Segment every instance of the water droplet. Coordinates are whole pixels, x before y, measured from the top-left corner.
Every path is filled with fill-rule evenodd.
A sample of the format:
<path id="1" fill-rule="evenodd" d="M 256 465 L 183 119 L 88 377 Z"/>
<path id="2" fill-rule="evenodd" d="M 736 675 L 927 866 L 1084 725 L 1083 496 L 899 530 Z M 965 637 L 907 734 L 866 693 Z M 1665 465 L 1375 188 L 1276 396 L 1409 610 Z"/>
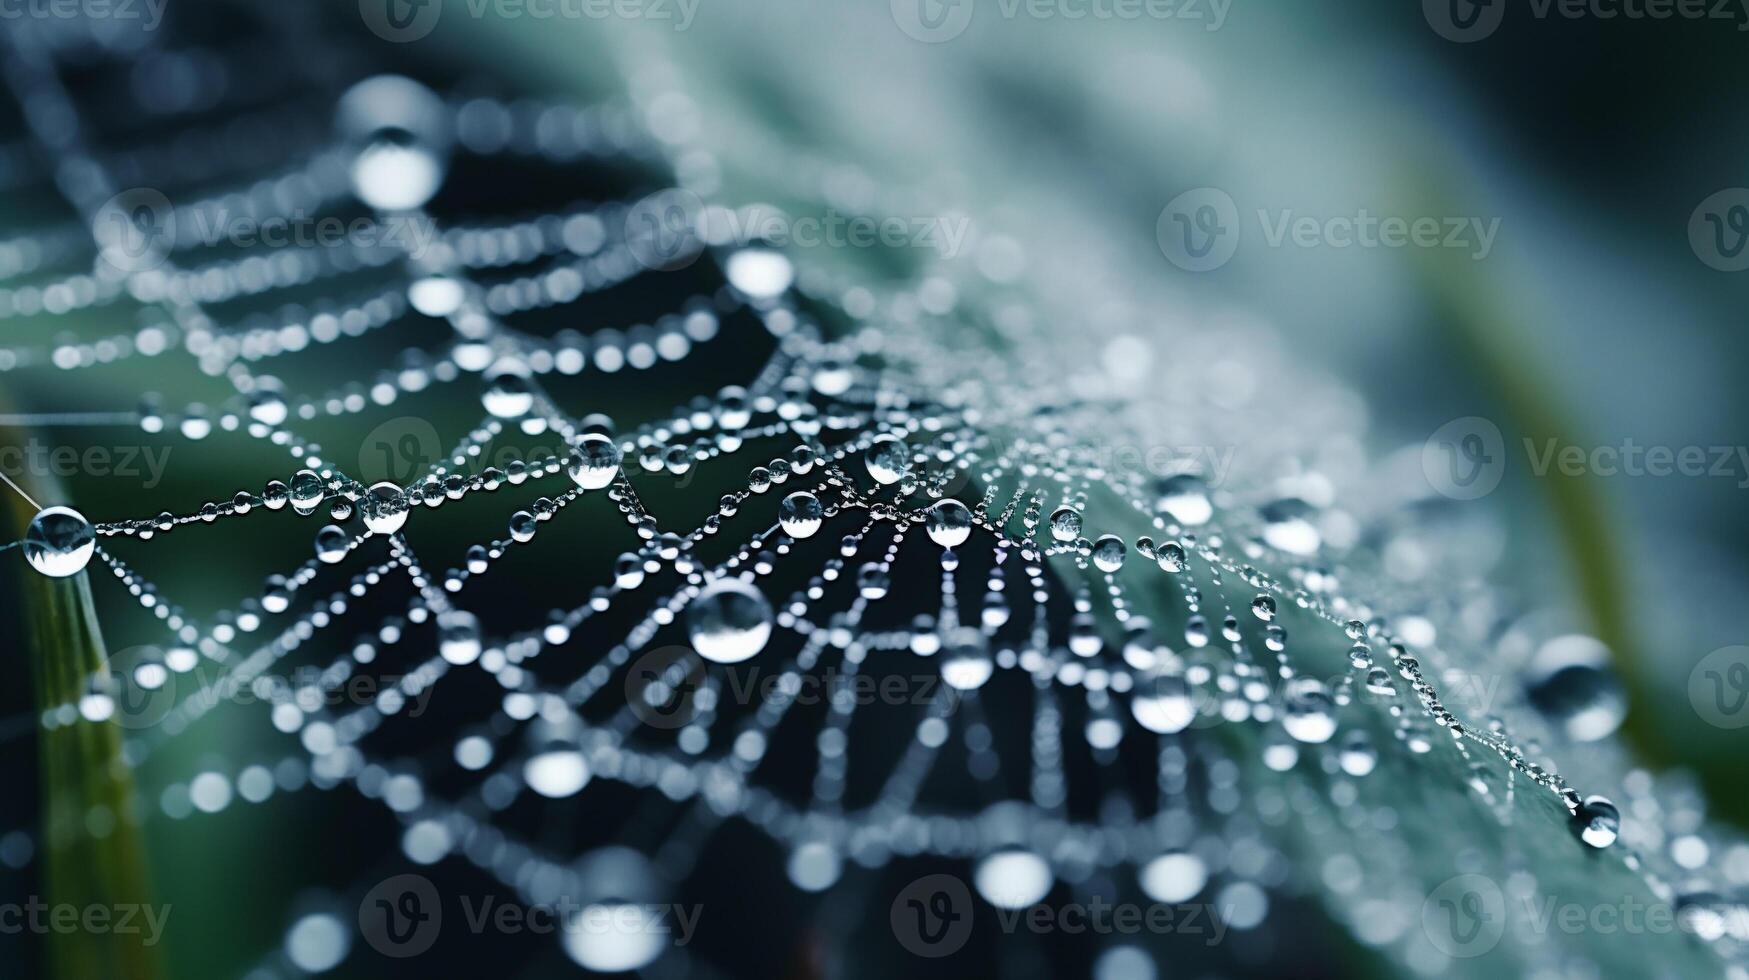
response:
<path id="1" fill-rule="evenodd" d="M 729 256 L 725 266 L 725 275 L 736 290 L 755 299 L 769 299 L 777 297 L 789 288 L 794 278 L 794 270 L 789 260 L 782 253 L 762 248 L 744 248 Z"/>
<path id="2" fill-rule="evenodd" d="M 1002 909 L 1022 909 L 1035 905 L 1045 897 L 1054 883 L 1054 876 L 1045 860 L 1029 850 L 1006 849 L 991 854 L 980 861 L 974 872 L 974 883 L 979 894 L 989 903 Z"/>
<path id="3" fill-rule="evenodd" d="M 976 629 L 960 628 L 941 639 L 940 668 L 944 683 L 958 690 L 972 690 L 982 687 L 992 676 L 994 668 L 985 637 Z"/>
<path id="4" fill-rule="evenodd" d="M 622 460 L 622 451 L 612 439 L 602 434 L 592 433 L 581 436 L 567 463 L 567 470 L 572 480 L 581 488 L 587 490 L 601 489 L 612 483 L 619 470 Z"/>
<path id="5" fill-rule="evenodd" d="M 27 562 L 38 572 L 49 577 L 66 577 L 76 574 L 87 566 L 96 548 L 95 529 L 85 517 L 71 508 L 57 506 L 44 509 L 35 515 L 28 526 L 23 548 Z"/>
<path id="6" fill-rule="evenodd" d="M 1156 902 L 1174 904 L 1187 902 L 1198 894 L 1208 882 L 1208 870 L 1205 862 L 1194 854 L 1174 851 L 1161 854 L 1151 860 L 1138 871 L 1138 882 L 1143 891 Z"/>
<path id="7" fill-rule="evenodd" d="M 1108 534 L 1099 538 L 1094 544 L 1092 556 L 1093 564 L 1103 572 L 1114 573 L 1120 570 L 1124 562 L 1127 550 L 1124 541 L 1116 535 Z"/>
<path id="8" fill-rule="evenodd" d="M 1572 816 L 1571 825 L 1574 832 L 1583 842 L 1593 848 L 1602 849 L 1611 846 L 1618 837 L 1620 829 L 1620 813 L 1616 806 L 1603 796 L 1592 796 L 1585 799 Z"/>
<path id="9" fill-rule="evenodd" d="M 1163 479 L 1158 488 L 1156 507 L 1170 516 L 1173 521 L 1184 526 L 1197 526 L 1207 523 L 1212 516 L 1213 510 L 1205 484 L 1201 478 L 1190 474 L 1180 474 Z"/>
<path id="10" fill-rule="evenodd" d="M 1170 573 L 1177 573 L 1183 571 L 1186 566 L 1186 555 L 1182 546 L 1177 541 L 1168 541 L 1158 546 L 1156 553 L 1156 559 L 1161 569 Z"/>
<path id="11" fill-rule="evenodd" d="M 1377 765 L 1378 751 L 1364 732 L 1357 730 L 1349 734 L 1343 741 L 1339 755 L 1339 762 L 1343 771 L 1352 776 L 1361 777 L 1370 774 Z"/>
<path id="12" fill-rule="evenodd" d="M 524 763 L 523 776 L 529 787 L 541 796 L 556 799 L 574 796 L 586 786 L 591 776 L 590 768 L 583 754 L 575 749 L 555 749 L 534 754 Z"/>
<path id="13" fill-rule="evenodd" d="M 492 415 L 501 419 L 518 419 L 527 414 L 533 406 L 534 399 L 529 379 L 527 367 L 517 360 L 507 358 L 501 360 L 490 369 L 485 380 L 485 387 L 482 393 L 482 405 Z"/>
<path id="14" fill-rule="evenodd" d="M 324 496 L 324 488 L 322 478 L 312 470 L 302 469 L 295 474 L 290 485 L 290 501 L 294 509 L 299 515 L 307 516 L 314 513 Z"/>
<path id="15" fill-rule="evenodd" d="M 1366 684 L 1367 690 L 1377 695 L 1394 696 L 1396 692 L 1388 671 L 1382 667 L 1373 667 L 1367 672 Z"/>
<path id="16" fill-rule="evenodd" d="M 260 386 L 249 396 L 249 415 L 253 420 L 269 426 L 277 426 L 283 423 L 288 416 L 288 407 L 282 394 L 276 387 Z"/>
<path id="17" fill-rule="evenodd" d="M 1575 741 L 1587 742 L 1602 739 L 1613 733 L 1625 718 L 1627 706 L 1625 696 L 1610 668 L 1610 652 L 1601 642 L 1588 636 L 1574 634 L 1555 637 L 1542 645 L 1527 666 L 1523 679 L 1526 695 L 1534 707 Z"/>
<path id="18" fill-rule="evenodd" d="M 1309 555 L 1315 553 L 1321 545 L 1321 535 L 1312 521 L 1316 513 L 1312 506 L 1300 498 L 1284 498 L 1261 507 L 1260 513 L 1265 523 L 1263 537 L 1266 544 L 1275 549 L 1295 555 Z"/>
<path id="19" fill-rule="evenodd" d="M 1281 721 L 1283 729 L 1298 742 L 1316 744 L 1326 742 L 1336 732 L 1335 706 L 1332 697 L 1321 682 L 1310 678 L 1302 678 L 1292 683 L 1285 694 Z"/>
<path id="20" fill-rule="evenodd" d="M 688 629 L 693 647 L 700 656 L 715 663 L 732 664 L 744 661 L 760 653 L 770 638 L 772 623 L 772 609 L 762 592 L 755 586 L 736 578 L 719 578 L 707 585 L 687 608 Z"/>
<path id="21" fill-rule="evenodd" d="M 437 618 L 439 637 L 439 652 L 445 661 L 458 666 L 469 664 L 479 657 L 482 648 L 478 618 L 465 610 L 451 609 L 440 613 Z"/>
<path id="22" fill-rule="evenodd" d="M 1196 718 L 1196 708 L 1189 685 L 1182 675 L 1174 673 L 1161 673 L 1139 679 L 1131 697 L 1131 711 L 1137 722 L 1149 730 L 1161 734 L 1173 734 L 1184 730 Z"/>
<path id="23" fill-rule="evenodd" d="M 418 313 L 431 317 L 446 317 L 454 313 L 460 308 L 464 298 L 463 286 L 456 280 L 445 276 L 429 276 L 414 281 L 408 288 L 408 301 Z"/>
<path id="24" fill-rule="evenodd" d="M 645 571 L 642 560 L 636 554 L 622 553 L 616 561 L 614 573 L 616 585 L 623 590 L 632 590 L 641 586 L 645 577 Z"/>
<path id="25" fill-rule="evenodd" d="M 949 498 L 939 501 L 930 507 L 927 516 L 927 532 L 932 541 L 944 548 L 954 548 L 960 546 L 969 538 L 973 525 L 972 513 L 964 504 L 957 500 Z"/>
<path id="26" fill-rule="evenodd" d="M 1054 510 L 1049 519 L 1050 532 L 1055 540 L 1066 543 L 1074 541 L 1082 533 L 1083 521 L 1081 513 L 1073 507 L 1063 506 Z"/>
<path id="27" fill-rule="evenodd" d="M 361 501 L 364 523 L 370 531 L 377 534 L 388 535 L 396 533 L 405 525 L 410 509 L 408 502 L 400 487 L 392 482 L 384 481 L 373 484 Z"/>
<path id="28" fill-rule="evenodd" d="M 813 492 L 799 491 L 787 495 L 779 506 L 779 522 L 785 533 L 798 540 L 812 537 L 823 524 L 823 507 L 817 496 Z"/>
<path id="29" fill-rule="evenodd" d="M 888 485 L 896 483 L 909 472 L 911 464 L 911 454 L 909 446 L 903 441 L 891 435 L 883 435 L 876 438 L 865 453 L 864 458 L 865 465 L 872 478 L 879 484 Z"/>
<path id="30" fill-rule="evenodd" d="M 340 562 L 346 557 L 348 549 L 348 536 L 342 528 L 332 525 L 326 525 L 317 533 L 314 543 L 316 555 L 322 562 L 332 564 Z"/>

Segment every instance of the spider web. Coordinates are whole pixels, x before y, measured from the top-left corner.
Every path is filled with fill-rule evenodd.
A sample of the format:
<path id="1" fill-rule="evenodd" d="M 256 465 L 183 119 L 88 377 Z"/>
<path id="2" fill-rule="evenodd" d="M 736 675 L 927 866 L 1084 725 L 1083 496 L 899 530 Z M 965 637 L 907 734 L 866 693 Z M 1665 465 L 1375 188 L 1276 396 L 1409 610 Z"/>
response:
<path id="1" fill-rule="evenodd" d="M 10 34 L 5 68 L 25 139 L 5 160 L 39 159 L 72 215 L 5 243 L 0 319 L 57 325 L 55 340 L 0 349 L 8 378 L 52 377 L 50 403 L 100 399 L 78 379 L 149 361 L 165 393 L 117 411 L 29 411 L 7 421 L 37 427 L 123 425 L 201 451 L 221 443 L 248 463 L 202 455 L 205 504 L 133 517 L 97 511 L 95 571 L 140 610 L 103 617 L 116 653 L 77 701 L 42 707 L 41 728 L 120 723 L 141 794 L 135 821 L 195 821 L 307 791 L 350 791 L 400 826 L 399 849 L 331 888 L 249 975 L 317 973 L 344 955 L 380 888 L 408 871 L 461 861 L 531 905 L 654 907 L 688 893 L 741 827 L 776 845 L 790 889 L 849 896 L 834 915 L 908 943 L 890 868 L 965 875 L 980 909 L 1027 908 L 1051 891 L 1208 906 L 1245 935 L 1294 934 L 1279 909 L 1310 899 L 1363 942 L 1420 969 L 1446 961 L 1418 918 L 1443 878 L 1428 853 L 1480 853 L 1468 866 L 1506 882 L 1547 846 L 1577 849 L 1560 824 L 1583 804 L 1540 747 L 1561 737 L 1513 699 L 1473 721 L 1448 708 L 1433 681 L 1503 671 L 1457 622 L 1473 585 L 1426 597 L 1393 585 L 1302 458 L 1349 432 L 1346 393 L 1315 380 L 1258 392 L 1269 352 L 1250 367 L 1193 337 L 1169 353 L 1128 332 L 1066 333 L 1015 280 L 1012 241 L 980 230 L 976 262 L 904 255 L 897 274 L 774 247 L 750 231 L 779 210 L 730 200 L 687 96 L 654 70 L 624 100 L 582 105 L 518 101 L 366 76 L 352 57 L 295 57 L 345 46 L 288 14 L 275 40 L 88 48 L 30 24 Z M 213 70 L 273 53 L 274 68 L 214 105 L 164 107 L 164 118 L 194 117 L 176 140 L 150 139 L 78 93 L 179 93 L 161 78 Z M 643 921 L 607 936 L 571 928 L 556 941 L 579 965 L 710 975 L 711 964 Z M 199 568 L 175 573 L 186 592 L 230 595 L 236 566 L 274 562 L 264 588 L 197 615 L 154 570 L 167 549 Z M 869 202 L 840 167 L 792 160 L 795 197 L 819 206 Z M 244 722 L 274 733 L 260 757 L 189 756 L 187 742 Z M 1585 954 L 1514 931 L 1506 948 L 1525 971 Z M 1620 861 L 1655 894 L 1668 894 L 1669 861 L 1630 850 Z M 336 241 L 266 243 L 269 229 L 318 236 L 327 218 L 345 229 Z M 1462 815 L 1447 825 L 1381 821 L 1445 806 Z M 245 556 L 218 529 L 266 526 Z M 227 496 L 210 485 L 242 468 L 252 482 Z M 649 323 L 597 326 L 642 304 Z M 930 195 L 882 191 L 897 213 Z M 1220 481 L 1205 463 L 1239 447 Z"/>

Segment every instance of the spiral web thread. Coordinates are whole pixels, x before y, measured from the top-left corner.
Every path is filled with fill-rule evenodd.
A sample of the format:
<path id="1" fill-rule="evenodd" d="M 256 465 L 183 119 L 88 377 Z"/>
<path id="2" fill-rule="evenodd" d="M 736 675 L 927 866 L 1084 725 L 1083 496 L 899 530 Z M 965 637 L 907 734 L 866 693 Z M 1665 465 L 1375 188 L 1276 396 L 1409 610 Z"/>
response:
<path id="1" fill-rule="evenodd" d="M 1307 433 L 1291 423 L 1256 427 L 1216 403 L 1119 383 L 1076 358 L 1003 276 L 946 262 L 897 284 L 736 241 L 705 243 L 698 234 L 726 215 L 713 182 L 694 106 L 656 70 L 629 103 L 533 107 L 474 97 L 443 106 L 460 155 L 531 151 L 559 168 L 583 158 L 694 176 L 636 201 L 448 230 L 418 208 L 374 213 L 376 228 L 410 222 L 436 230 L 436 245 L 416 255 L 408 242 L 285 249 L 181 269 L 191 238 L 150 269 L 120 270 L 99 254 L 90 270 L 37 285 L 18 280 L 91 254 L 93 228 L 128 181 L 149 184 L 150 153 L 107 157 L 64 83 L 54 48 L 19 30 L 9 37 L 5 71 L 35 147 L 82 223 L 7 242 L 0 318 L 63 317 L 133 297 L 165 318 L 105 339 L 0 349 L 0 368 L 66 375 L 131 356 L 189 357 L 238 393 L 218 425 L 284 448 L 301 474 L 189 513 L 99 522 L 97 559 L 167 629 L 172 661 L 97 677 L 84 700 L 43 712 L 44 727 L 107 723 L 124 686 L 192 669 L 203 682 L 127 738 L 127 761 L 137 769 L 210 712 L 258 711 L 301 746 L 297 754 L 174 779 L 136 817 L 187 819 L 299 789 L 351 787 L 395 815 L 411 861 L 467 860 L 533 904 L 592 892 L 591 866 L 495 826 L 494 816 L 528 793 L 567 797 L 608 781 L 666 797 L 684 816 L 648 857 L 652 880 L 683 885 L 724 820 L 741 819 L 785 848 L 798 887 L 830 888 L 846 859 L 869 868 L 917 855 L 978 863 L 979 893 L 1001 903 L 1019 867 L 1078 885 L 1097 875 L 1138 873 L 1151 897 L 1189 900 L 1211 875 L 1228 905 L 1263 894 L 1316 894 L 1367 943 L 1424 966 L 1427 944 L 1381 905 L 1421 906 L 1419 848 L 1472 845 L 1498 851 L 1507 872 L 1530 862 L 1510 828 L 1577 813 L 1583 804 L 1537 746 L 1554 737 L 1516 703 L 1476 725 L 1447 710 L 1432 680 L 1458 658 L 1430 639 L 1449 606 L 1401 593 L 1389 610 L 1351 597 L 1365 586 L 1387 588 L 1357 547 L 1340 578 L 1321 561 L 1314 518 L 1267 496 L 1266 464 L 1243 465 L 1218 493 L 1188 471 L 1162 488 L 1155 474 L 1116 470 L 1082 449 L 1091 444 L 1240 444 L 1273 462 Z M 461 499 L 522 487 L 550 494 L 518 507 L 506 536 L 480 543 L 459 569 L 432 573 L 401 532 L 324 531 L 318 551 L 240 607 L 196 623 L 149 582 L 150 547 L 133 566 L 113 553 L 116 539 L 162 542 L 185 524 L 285 519 L 332 504 L 370 516 L 404 514 L 411 533 Z M 744 385 L 611 437 L 624 464 L 599 489 L 566 479 L 577 458 L 543 457 L 470 473 L 498 438 L 547 431 L 573 446 L 612 428 L 545 390 L 544 375 L 653 368 L 710 354 L 733 314 L 763 327 L 775 349 Z M 564 525 L 572 504 L 605 493 L 640 540 L 613 577 L 536 629 L 482 637 L 468 600 L 502 558 Z M 358 416 L 412 393 L 447 385 L 461 399 L 482 373 L 499 406 L 426 474 L 382 498 L 292 429 L 309 418 Z M 722 672 L 668 643 L 718 582 L 742 581 L 760 602 L 784 570 L 808 582 L 767 613 L 778 682 L 736 713 Z M 866 707 L 832 689 L 805 800 L 760 784 L 761 765 L 804 680 L 832 670 L 840 680 L 913 660 L 949 678 L 918 705 Z M 445 349 L 363 385 L 302 398 L 279 394 L 261 365 L 336 351 L 363 335 L 406 328 L 419 289 L 453 289 L 435 300 L 455 337 Z M 589 305 L 591 294 L 634 279 L 669 277 L 694 259 L 725 269 L 729 285 L 692 297 L 654 329 L 538 338 L 505 321 L 535 308 Z M 491 716 L 437 748 L 445 763 L 484 777 L 460 798 L 438 797 L 420 763 L 369 758 L 362 743 L 435 688 L 494 684 L 502 688 Z M 179 235 L 230 207 L 267 219 L 345 202 L 356 147 L 329 144 L 269 182 L 176 205 Z M 638 486 L 774 452 L 699 526 L 674 531 L 640 501 Z M 845 806 L 850 726 L 867 710 L 915 711 L 914 738 L 869 765 L 889 766 L 869 804 Z M 1375 830 L 1392 793 L 1374 769 L 1429 771 L 1474 812 L 1449 827 Z M 406 615 L 385 620 L 300 682 L 275 674 L 387 583 L 414 587 Z M 206 307 L 243 298 L 266 308 L 278 293 L 364 270 L 386 280 L 322 311 L 221 324 Z M 1024 797 L 1008 799 L 983 691 L 1016 681 L 1032 703 Z M 1070 758 L 1115 767 L 1118 745 L 1154 741 L 1152 786 L 1117 785 L 1092 811 L 1071 804 Z M 133 424 L 205 439 L 212 422 L 189 410 L 18 416 L 35 424 Z M 924 790 L 951 748 L 992 802 L 979 811 L 933 811 Z M 326 696 L 391 651 L 412 663 L 368 704 L 331 707 Z M 1619 860 L 1667 897 L 1680 873 L 1662 855 L 1618 847 Z M 1349 650 L 1353 669 L 1326 685 L 1301 649 L 1321 642 Z M 935 607 L 889 611 L 896 585 L 940 578 Z M 1353 856 L 1342 876 L 1295 871 L 1301 855 Z M 566 684 L 544 683 L 529 666 L 560 651 L 572 659 Z M 1524 963 L 1559 963 L 1569 951 L 1525 941 Z M 332 93 L 353 79 L 312 67 L 311 88 Z M 296 969 L 276 950 L 263 956 L 261 976 Z M 597 632 L 610 609 L 633 617 L 628 630 Z M 1163 885 L 1162 855 L 1196 867 Z M 249 110 L 309 129 L 308 112 Z M 1520 783 L 1560 806 L 1524 809 Z M 983 594 L 962 610 L 974 567 L 985 576 Z M 1253 757 L 1288 779 L 1258 782 Z M 1310 382 L 1291 396 L 1331 405 Z M 475 278 L 506 268 L 518 274 L 488 286 Z M 1726 957 L 1740 936 L 1709 936 Z M 576 123 L 554 149 L 555 120 Z M 1128 336 L 1105 348 L 1135 354 Z"/>

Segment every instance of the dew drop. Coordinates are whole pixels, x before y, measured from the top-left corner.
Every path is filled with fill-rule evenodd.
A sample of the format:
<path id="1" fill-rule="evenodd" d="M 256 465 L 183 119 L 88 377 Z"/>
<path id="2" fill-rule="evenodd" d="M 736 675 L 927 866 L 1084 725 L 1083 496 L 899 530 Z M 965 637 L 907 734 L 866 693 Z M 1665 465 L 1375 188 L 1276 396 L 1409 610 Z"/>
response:
<path id="1" fill-rule="evenodd" d="M 619 470 L 622 460 L 622 451 L 612 439 L 600 433 L 591 433 L 581 436 L 567 463 L 567 471 L 574 482 L 581 488 L 587 490 L 601 489 L 612 483 Z"/>
<path id="2" fill-rule="evenodd" d="M 944 637 L 939 655 L 943 682 L 957 690 L 974 690 L 983 686 L 993 674 L 994 666 L 985 638 L 981 632 L 970 628 L 961 628 Z"/>
<path id="3" fill-rule="evenodd" d="M 787 495 L 779 506 L 779 522 L 785 533 L 798 540 L 812 537 L 823 524 L 823 506 L 814 492 L 798 491 Z"/>
<path id="4" fill-rule="evenodd" d="M 1611 846 L 1617 839 L 1620 829 L 1620 813 L 1616 806 L 1603 796 L 1592 796 L 1585 799 L 1572 816 L 1571 825 L 1574 832 L 1584 843 L 1593 848 L 1602 849 Z"/>
<path id="5" fill-rule="evenodd" d="M 1175 673 L 1161 673 L 1139 679 L 1131 697 L 1131 711 L 1137 722 L 1149 730 L 1159 734 L 1173 734 L 1184 730 L 1196 718 L 1196 709 L 1188 683 L 1183 676 Z"/>
<path id="6" fill-rule="evenodd" d="M 864 458 L 865 465 L 871 477 L 879 484 L 890 485 L 898 482 L 909 472 L 911 465 L 911 454 L 909 446 L 903 441 L 891 435 L 883 435 L 876 438 L 865 453 Z"/>
<path id="7" fill-rule="evenodd" d="M 956 548 L 968 541 L 973 525 L 972 512 L 960 501 L 949 498 L 939 501 L 930 507 L 927 516 L 927 533 L 933 542 L 945 548 Z"/>
<path id="8" fill-rule="evenodd" d="M 1127 550 L 1124 541 L 1116 535 L 1108 534 L 1099 538 L 1094 544 L 1092 556 L 1093 564 L 1102 571 L 1112 573 L 1119 571 L 1123 565 Z"/>
<path id="9" fill-rule="evenodd" d="M 1187 526 L 1197 526 L 1207 523 L 1213 515 L 1213 508 L 1209 498 L 1206 486 L 1201 478 L 1190 474 L 1180 474 L 1162 479 L 1158 489 L 1156 507 L 1171 517 L 1176 523 Z"/>
<path id="10" fill-rule="evenodd" d="M 772 626 L 772 610 L 763 593 L 755 586 L 736 578 L 719 578 L 707 585 L 687 607 L 688 630 L 693 647 L 700 656 L 715 663 L 730 664 L 742 662 L 760 653 L 770 638 Z"/>
<path id="11" fill-rule="evenodd" d="M 1263 539 L 1270 547 L 1294 555 L 1309 555 L 1315 553 L 1321 545 L 1321 535 L 1312 521 L 1315 511 L 1310 504 L 1298 498 L 1284 498 L 1266 505 L 1259 511 L 1264 521 Z"/>
<path id="12" fill-rule="evenodd" d="M 330 564 L 338 563 L 346 557 L 348 549 L 348 536 L 342 528 L 328 524 L 317 533 L 314 544 L 316 555 L 322 562 Z"/>
<path id="13" fill-rule="evenodd" d="M 410 509 L 405 495 L 397 484 L 389 481 L 384 481 L 373 484 L 361 501 L 360 507 L 365 525 L 373 533 L 387 535 L 395 534 L 405 525 Z"/>
<path id="14" fill-rule="evenodd" d="M 44 509 L 35 515 L 28 526 L 23 548 L 27 562 L 38 572 L 49 577 L 66 577 L 76 574 L 87 566 L 96 548 L 95 529 L 85 517 L 71 508 L 57 506 Z"/>
<path id="15" fill-rule="evenodd" d="M 1083 520 L 1081 513 L 1073 507 L 1063 506 L 1054 510 L 1049 519 L 1050 532 L 1055 540 L 1066 543 L 1076 540 L 1082 532 Z"/>

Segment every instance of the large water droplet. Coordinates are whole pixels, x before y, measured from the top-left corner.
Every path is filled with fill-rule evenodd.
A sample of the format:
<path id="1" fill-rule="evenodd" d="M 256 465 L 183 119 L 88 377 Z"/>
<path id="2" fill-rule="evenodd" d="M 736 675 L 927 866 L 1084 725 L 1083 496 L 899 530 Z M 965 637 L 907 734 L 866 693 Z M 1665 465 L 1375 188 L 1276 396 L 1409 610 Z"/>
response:
<path id="1" fill-rule="evenodd" d="M 569 475 L 578 486 L 586 490 L 600 489 L 609 485 L 618 473 L 622 460 L 622 451 L 612 439 L 599 433 L 590 433 L 580 437 L 567 465 Z"/>
<path id="2" fill-rule="evenodd" d="M 817 496 L 809 491 L 797 491 L 786 496 L 779 506 L 779 522 L 785 533 L 798 540 L 812 537 L 823 524 L 823 507 Z"/>
<path id="3" fill-rule="evenodd" d="M 1145 893 L 1156 902 L 1175 904 L 1186 902 L 1197 895 L 1208 882 L 1208 869 L 1202 859 L 1193 854 L 1185 852 L 1168 852 L 1155 857 L 1138 871 L 1138 882 Z"/>
<path id="4" fill-rule="evenodd" d="M 533 396 L 526 366 L 512 358 L 500 361 L 491 368 L 486 377 L 486 386 L 482 393 L 482 404 L 491 415 L 503 419 L 517 419 L 527 414 L 533 406 Z"/>
<path id="5" fill-rule="evenodd" d="M 974 690 L 983 686 L 993 674 L 994 666 L 985 638 L 977 629 L 963 628 L 954 631 L 943 639 L 939 655 L 942 678 L 947 685 L 958 690 Z"/>
<path id="6" fill-rule="evenodd" d="M 474 615 L 464 610 L 452 609 L 440 613 L 437 618 L 439 634 L 439 652 L 445 661 L 458 666 L 466 665 L 478 659 L 482 648 L 479 622 Z"/>
<path id="7" fill-rule="evenodd" d="M 1610 669 L 1610 652 L 1600 641 L 1584 635 L 1565 635 L 1549 640 L 1540 647 L 1527 666 L 1523 679 L 1527 697 L 1534 706 L 1575 741 L 1595 741 L 1607 737 L 1619 727 L 1627 712 L 1625 695 Z"/>
<path id="8" fill-rule="evenodd" d="M 1275 549 L 1295 555 L 1309 555 L 1315 553 L 1321 545 L 1321 536 L 1313 522 L 1316 512 L 1310 504 L 1298 498 L 1284 498 L 1266 505 L 1259 511 L 1264 521 L 1263 537 L 1266 544 Z"/>
<path id="9" fill-rule="evenodd" d="M 1072 542 L 1080 536 L 1083 526 L 1082 514 L 1075 508 L 1068 506 L 1058 507 L 1050 516 L 1049 524 L 1052 537 L 1059 542 Z"/>
<path id="10" fill-rule="evenodd" d="M 1054 883 L 1054 876 L 1045 860 L 1033 852 L 1019 849 L 1006 849 L 989 855 L 978 864 L 974 872 L 974 883 L 980 895 L 992 905 L 1006 909 L 1023 909 L 1036 904 L 1044 898 Z"/>
<path id="11" fill-rule="evenodd" d="M 1187 526 L 1197 526 L 1207 523 L 1212 516 L 1213 510 L 1205 484 L 1201 478 L 1190 474 L 1180 474 L 1162 479 L 1158 488 L 1156 507 L 1167 514 L 1176 523 Z"/>
<path id="12" fill-rule="evenodd" d="M 1093 564 L 1103 572 L 1114 573 L 1120 570 L 1124 562 L 1127 550 L 1124 541 L 1116 535 L 1110 534 L 1100 537 L 1094 544 L 1092 555 Z"/>
<path id="13" fill-rule="evenodd" d="M 1292 682 L 1284 697 L 1282 728 L 1298 742 L 1317 744 L 1325 742 L 1336 732 L 1335 706 L 1331 695 L 1321 682 L 1307 677 Z"/>
<path id="14" fill-rule="evenodd" d="M 755 299 L 769 299 L 780 295 L 789 288 L 794 278 L 794 271 L 789 259 L 780 253 L 765 248 L 744 248 L 729 256 L 725 266 L 725 275 L 736 290 Z"/>
<path id="15" fill-rule="evenodd" d="M 1175 673 L 1160 673 L 1148 677 L 1138 678 L 1136 687 L 1131 697 L 1131 711 L 1137 722 L 1149 730 L 1161 734 L 1173 734 L 1184 730 L 1196 718 L 1196 708 L 1189 685 L 1183 676 Z"/>
<path id="16" fill-rule="evenodd" d="M 927 532 L 932 541 L 944 548 L 954 548 L 960 546 L 969 538 L 973 525 L 972 513 L 964 504 L 957 500 L 949 498 L 937 502 L 929 508 L 927 520 Z"/>
<path id="17" fill-rule="evenodd" d="M 94 528 L 84 516 L 71 508 L 56 506 L 44 509 L 34 516 L 28 527 L 23 547 L 26 559 L 37 572 L 52 577 L 65 577 L 73 575 L 85 568 L 95 551 L 96 539 Z"/>
<path id="18" fill-rule="evenodd" d="M 876 438 L 866 452 L 864 457 L 865 465 L 872 478 L 879 484 L 888 485 L 896 483 L 908 473 L 911 465 L 911 454 L 909 446 L 903 441 L 891 435 L 883 435 Z"/>
<path id="19" fill-rule="evenodd" d="M 342 561 L 347 555 L 349 539 L 345 530 L 332 524 L 322 528 L 317 534 L 314 541 L 315 553 L 321 562 L 332 564 Z"/>
<path id="20" fill-rule="evenodd" d="M 1592 796 L 1585 799 L 1572 816 L 1572 830 L 1587 845 L 1600 849 L 1609 847 L 1616 841 L 1620 830 L 1620 812 L 1612 802 L 1601 796 Z"/>
<path id="21" fill-rule="evenodd" d="M 387 535 L 396 533 L 405 525 L 410 509 L 406 497 L 399 486 L 392 482 L 385 481 L 373 484 L 361 501 L 362 516 L 365 524 L 373 533 Z"/>
<path id="22" fill-rule="evenodd" d="M 688 628 L 693 647 L 704 659 L 723 664 L 742 662 L 760 653 L 768 642 L 772 626 L 772 609 L 762 592 L 755 586 L 736 578 L 719 578 L 707 585 L 687 608 Z"/>
<path id="23" fill-rule="evenodd" d="M 300 515 L 307 516 L 315 512 L 324 496 L 324 488 L 322 478 L 315 472 L 308 469 L 301 469 L 294 475 L 289 488 L 289 497 L 294 510 Z"/>
<path id="24" fill-rule="evenodd" d="M 554 749 L 531 756 L 524 764 L 523 775 L 529 787 L 542 796 L 555 799 L 570 797 L 581 791 L 589 781 L 591 774 L 587 761 L 581 752 L 574 749 Z"/>

